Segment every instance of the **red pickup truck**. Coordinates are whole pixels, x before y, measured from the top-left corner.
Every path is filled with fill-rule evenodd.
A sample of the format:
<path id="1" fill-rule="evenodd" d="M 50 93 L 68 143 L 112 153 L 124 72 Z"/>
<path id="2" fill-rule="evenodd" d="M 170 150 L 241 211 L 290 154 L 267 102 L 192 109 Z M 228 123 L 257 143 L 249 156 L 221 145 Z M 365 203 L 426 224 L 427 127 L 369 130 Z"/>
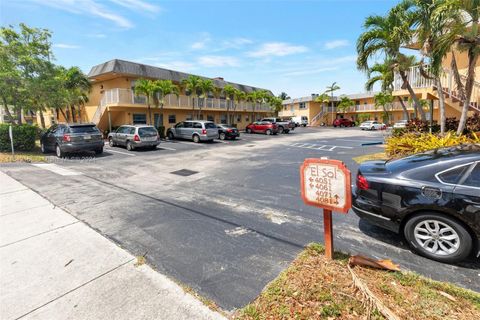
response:
<path id="1" fill-rule="evenodd" d="M 268 135 L 277 134 L 278 130 L 278 128 L 277 124 L 271 122 L 261 121 L 257 121 L 247 125 L 246 130 L 247 133 L 263 133 Z"/>

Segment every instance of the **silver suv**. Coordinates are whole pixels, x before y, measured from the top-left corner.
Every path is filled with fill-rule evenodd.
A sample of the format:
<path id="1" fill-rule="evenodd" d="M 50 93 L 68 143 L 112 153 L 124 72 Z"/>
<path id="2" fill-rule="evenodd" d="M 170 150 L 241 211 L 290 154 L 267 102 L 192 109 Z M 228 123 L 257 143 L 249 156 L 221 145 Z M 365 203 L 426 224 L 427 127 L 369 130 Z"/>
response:
<path id="1" fill-rule="evenodd" d="M 199 120 L 189 120 L 177 123 L 173 128 L 169 128 L 167 132 L 167 136 L 170 140 L 179 138 L 191 140 L 197 143 L 201 141 L 212 141 L 217 138 L 219 134 L 217 126 L 213 122 L 209 121 Z"/>
<path id="2" fill-rule="evenodd" d="M 119 145 L 124 146 L 130 151 L 140 147 L 155 149 L 160 142 L 158 131 L 152 126 L 146 125 L 122 125 L 114 132 L 109 133 L 108 138 L 109 146 L 112 147 Z"/>

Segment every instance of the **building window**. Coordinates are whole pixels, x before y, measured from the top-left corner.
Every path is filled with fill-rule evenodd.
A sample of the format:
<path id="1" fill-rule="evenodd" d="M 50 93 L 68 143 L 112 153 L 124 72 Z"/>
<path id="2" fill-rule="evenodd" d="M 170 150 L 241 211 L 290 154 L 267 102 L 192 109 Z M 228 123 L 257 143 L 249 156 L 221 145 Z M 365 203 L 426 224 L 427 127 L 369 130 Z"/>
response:
<path id="1" fill-rule="evenodd" d="M 142 113 L 134 113 L 133 116 L 133 124 L 146 124 L 146 114 Z"/>
<path id="2" fill-rule="evenodd" d="M 306 107 L 307 107 L 305 102 L 300 102 L 299 105 L 299 109 L 306 109 Z"/>
<path id="3" fill-rule="evenodd" d="M 236 123 L 237 122 L 241 122 L 241 115 L 237 115 Z"/>
<path id="4" fill-rule="evenodd" d="M 214 117 L 213 115 L 207 115 L 207 120 L 210 121 L 215 122 Z"/>
<path id="5" fill-rule="evenodd" d="M 249 116 L 247 116 L 249 115 L 245 116 L 245 120 L 248 124 L 249 120 Z"/>
<path id="6" fill-rule="evenodd" d="M 227 116 L 225 114 L 221 114 L 220 117 L 220 121 L 222 124 L 226 124 L 227 122 Z"/>
<path id="7" fill-rule="evenodd" d="M 154 116 L 154 126 L 157 127 L 163 126 L 163 115 L 161 115 L 157 113 L 155 113 Z"/>
<path id="8" fill-rule="evenodd" d="M 200 114 L 198 118 L 198 120 L 203 120 L 204 119 L 203 114 Z"/>
<path id="9" fill-rule="evenodd" d="M 193 118 L 191 114 L 187 114 L 186 116 L 186 120 L 193 120 Z"/>
<path id="10" fill-rule="evenodd" d="M 173 124 L 176 123 L 176 115 L 169 115 L 168 118 L 168 122 L 169 124 Z"/>

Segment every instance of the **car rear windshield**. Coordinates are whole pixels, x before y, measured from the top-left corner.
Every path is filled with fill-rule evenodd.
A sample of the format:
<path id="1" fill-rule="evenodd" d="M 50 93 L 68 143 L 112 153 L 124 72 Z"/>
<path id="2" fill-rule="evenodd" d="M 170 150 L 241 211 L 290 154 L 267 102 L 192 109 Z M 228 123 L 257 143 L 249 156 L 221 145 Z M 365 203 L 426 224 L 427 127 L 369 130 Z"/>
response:
<path id="1" fill-rule="evenodd" d="M 148 136 L 157 135 L 157 130 L 155 128 L 151 127 L 143 127 L 138 129 L 138 132 L 140 136 Z"/>
<path id="2" fill-rule="evenodd" d="M 70 132 L 73 133 L 98 133 L 99 131 L 96 126 L 92 125 L 93 126 L 70 126 Z"/>
<path id="3" fill-rule="evenodd" d="M 213 123 L 205 123 L 205 128 L 208 129 L 215 129 L 216 127 L 217 126 Z"/>

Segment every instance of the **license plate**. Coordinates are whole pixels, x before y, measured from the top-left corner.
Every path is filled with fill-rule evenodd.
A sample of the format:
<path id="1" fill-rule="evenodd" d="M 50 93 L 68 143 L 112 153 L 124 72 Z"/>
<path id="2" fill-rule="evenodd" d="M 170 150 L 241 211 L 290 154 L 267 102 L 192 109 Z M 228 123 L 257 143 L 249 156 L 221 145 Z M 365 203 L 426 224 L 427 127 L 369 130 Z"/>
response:
<path id="1" fill-rule="evenodd" d="M 85 135 L 84 138 L 86 140 L 90 140 L 91 139 L 91 135 Z"/>
<path id="2" fill-rule="evenodd" d="M 145 140 L 148 141 L 155 141 L 158 139 L 155 137 L 146 137 Z"/>

